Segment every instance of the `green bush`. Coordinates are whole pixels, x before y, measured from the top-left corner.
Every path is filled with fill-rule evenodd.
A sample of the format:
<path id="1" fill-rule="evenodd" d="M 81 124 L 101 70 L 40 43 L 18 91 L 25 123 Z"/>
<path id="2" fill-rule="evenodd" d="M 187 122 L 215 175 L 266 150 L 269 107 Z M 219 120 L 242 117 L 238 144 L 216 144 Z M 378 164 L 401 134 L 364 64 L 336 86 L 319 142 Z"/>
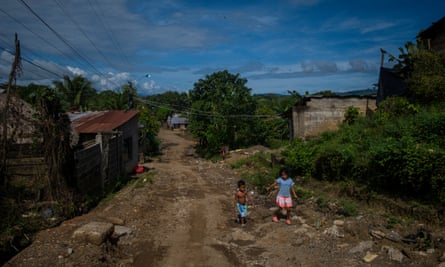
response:
<path id="1" fill-rule="evenodd" d="M 357 216 L 358 214 L 358 205 L 354 202 L 347 200 L 341 200 L 339 204 L 340 204 L 340 208 L 339 213 L 343 214 L 345 216 Z"/>
<path id="2" fill-rule="evenodd" d="M 440 205 L 445 203 L 445 168 L 443 164 L 445 160 L 445 111 L 438 105 L 421 109 L 403 99 L 389 99 L 383 109 L 377 112 L 375 118 L 359 118 L 352 124 L 343 124 L 338 131 L 324 133 L 317 139 L 308 141 L 296 140 L 284 151 L 289 168 L 302 175 L 328 181 L 350 181 L 362 185 L 367 186 L 370 191 L 378 193 L 386 193 L 390 195 L 427 202 Z"/>
<path id="3" fill-rule="evenodd" d="M 285 152 L 283 152 L 283 155 L 286 156 L 286 162 L 292 170 L 293 175 L 311 176 L 313 168 L 313 163 L 315 159 L 315 156 L 317 152 L 317 146 L 314 144 L 306 143 L 299 139 L 295 139 Z"/>

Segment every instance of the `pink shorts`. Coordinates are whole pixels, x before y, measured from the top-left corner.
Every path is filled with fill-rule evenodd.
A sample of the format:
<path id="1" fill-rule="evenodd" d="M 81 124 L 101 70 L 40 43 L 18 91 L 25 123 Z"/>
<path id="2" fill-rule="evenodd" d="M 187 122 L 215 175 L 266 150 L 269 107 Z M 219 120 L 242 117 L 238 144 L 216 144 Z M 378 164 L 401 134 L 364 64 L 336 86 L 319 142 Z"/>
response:
<path id="1" fill-rule="evenodd" d="M 276 199 L 276 203 L 279 207 L 284 208 L 291 207 L 293 206 L 292 199 L 289 195 L 289 197 L 280 196 L 277 196 Z"/>

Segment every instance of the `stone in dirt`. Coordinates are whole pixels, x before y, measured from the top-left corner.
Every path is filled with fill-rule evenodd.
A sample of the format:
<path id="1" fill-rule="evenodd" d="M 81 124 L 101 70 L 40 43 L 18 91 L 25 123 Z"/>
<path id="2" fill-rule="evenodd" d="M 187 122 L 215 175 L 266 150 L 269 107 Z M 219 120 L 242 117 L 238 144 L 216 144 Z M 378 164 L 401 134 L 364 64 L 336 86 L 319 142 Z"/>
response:
<path id="1" fill-rule="evenodd" d="M 349 253 L 353 254 L 356 253 L 360 253 L 364 251 L 372 248 L 374 243 L 372 242 L 374 241 L 364 241 L 362 242 L 361 242 L 356 246 L 355 247 L 350 249 L 349 252 Z"/>
<path id="2" fill-rule="evenodd" d="M 114 231 L 113 236 L 118 237 L 125 236 L 123 235 L 128 235 L 132 233 L 132 230 L 128 227 L 117 225 L 115 226 L 114 227 Z"/>
<path id="3" fill-rule="evenodd" d="M 368 252 L 363 259 L 364 262 L 369 263 L 375 260 L 378 256 L 377 254 L 370 253 Z"/>
<path id="4" fill-rule="evenodd" d="M 405 257 L 401 251 L 392 247 L 388 246 L 383 246 L 382 249 L 384 251 L 386 251 L 390 259 L 391 260 L 399 262 L 402 262 L 404 258 Z"/>
<path id="5" fill-rule="evenodd" d="M 333 224 L 339 226 L 343 226 L 344 225 L 344 221 L 342 220 L 335 220 L 334 219 Z"/>
<path id="6" fill-rule="evenodd" d="M 123 219 L 116 217 L 111 216 L 113 217 L 108 217 L 105 219 L 109 222 L 114 224 L 115 225 L 124 225 L 125 223 Z"/>
<path id="7" fill-rule="evenodd" d="M 99 245 L 103 243 L 111 234 L 114 230 L 114 226 L 112 223 L 102 222 L 91 222 L 82 226 L 73 232 L 73 237 L 74 239 L 83 241 L 88 242 L 92 244 Z"/>
<path id="8" fill-rule="evenodd" d="M 344 235 L 343 234 L 339 232 L 337 225 L 333 225 L 332 227 L 326 229 L 323 233 L 334 237 L 344 237 Z"/>
<path id="9" fill-rule="evenodd" d="M 370 230 L 369 233 L 372 237 L 379 239 L 381 239 L 385 237 L 386 236 L 385 233 L 381 232 L 383 231 L 377 230 Z"/>

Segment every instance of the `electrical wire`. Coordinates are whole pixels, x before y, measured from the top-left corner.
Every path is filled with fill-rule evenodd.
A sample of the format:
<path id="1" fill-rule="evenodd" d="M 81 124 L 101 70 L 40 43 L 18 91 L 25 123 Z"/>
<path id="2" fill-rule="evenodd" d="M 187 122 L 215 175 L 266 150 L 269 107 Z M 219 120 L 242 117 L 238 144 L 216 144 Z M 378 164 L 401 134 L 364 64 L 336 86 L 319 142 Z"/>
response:
<path id="1" fill-rule="evenodd" d="M 104 26 L 105 31 L 107 34 L 116 50 L 120 53 L 122 57 L 129 66 L 130 64 L 130 63 L 127 57 L 119 44 L 115 39 L 109 26 L 106 22 L 103 15 L 102 9 L 100 7 L 99 9 L 102 13 L 102 15 L 100 14 L 99 13 L 91 2 L 91 0 L 88 0 L 88 2 L 93 11 L 99 19 L 101 21 L 103 28 Z M 100 6 L 96 3 L 97 6 L 99 7 Z"/>
<path id="2" fill-rule="evenodd" d="M 52 33 L 66 45 L 78 56 L 90 66 L 99 76 L 104 78 L 111 82 L 117 86 L 120 87 L 114 81 L 110 80 L 102 73 L 86 58 L 64 38 L 54 29 L 42 18 L 23 0 L 16 0 L 21 2 L 28 10 L 46 26 Z"/>
<path id="3" fill-rule="evenodd" d="M 22 60 L 38 68 L 54 75 L 60 78 L 63 78 L 63 76 L 48 69 L 35 63 L 28 59 L 22 56 L 21 55 L 21 60 Z M 8 53 L 13 56 L 14 56 L 14 54 L 6 50 L 4 47 L 0 46 L 0 49 Z M 11 63 L 4 59 L 3 60 L 9 63 Z M 39 73 L 32 72 L 32 73 L 37 74 Z"/>
<path id="4" fill-rule="evenodd" d="M 95 49 L 103 58 L 109 65 L 113 65 L 110 61 L 96 45 L 81 27 L 74 19 L 66 10 L 63 6 L 63 4 L 62 2 L 58 0 L 54 0 L 59 7 L 62 11 L 71 21 L 83 35 Z"/>
<path id="5" fill-rule="evenodd" d="M 30 28 L 21 22 L 16 19 L 16 18 L 12 16 L 7 12 L 0 8 L 0 11 L 6 15 L 15 22 L 19 24 L 25 28 L 27 30 L 33 34 L 38 38 L 44 42 L 46 44 L 52 47 L 57 50 L 60 54 L 61 55 L 65 56 L 67 59 L 80 62 L 79 60 L 74 57 L 72 57 L 68 54 L 66 54 L 62 51 L 56 46 L 52 43 L 47 40 L 40 35 L 35 32 Z"/>
<path id="6" fill-rule="evenodd" d="M 281 114 L 260 115 L 262 114 L 234 114 L 228 115 L 216 114 L 209 112 L 191 108 L 190 108 L 180 111 L 183 112 L 190 114 L 204 117 L 225 118 L 265 118 L 269 119 L 274 118 L 281 118 Z M 160 108 L 161 107 L 168 109 L 166 110 L 174 111 L 178 111 L 178 109 L 172 108 L 171 105 L 154 101 L 143 99 L 137 98 L 141 101 L 145 101 L 145 104 Z"/>

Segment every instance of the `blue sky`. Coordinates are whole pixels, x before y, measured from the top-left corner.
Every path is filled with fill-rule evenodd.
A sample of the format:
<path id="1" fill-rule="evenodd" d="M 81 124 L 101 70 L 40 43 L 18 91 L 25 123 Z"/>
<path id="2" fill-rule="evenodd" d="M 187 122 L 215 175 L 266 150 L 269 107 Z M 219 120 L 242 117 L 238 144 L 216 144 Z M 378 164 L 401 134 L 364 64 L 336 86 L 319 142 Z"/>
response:
<path id="1" fill-rule="evenodd" d="M 445 1 L 390 1 L 284 0 L 256 1 L 191 1 L 177 0 L 155 1 L 117 0 L 3 0 L 0 6 L 0 82 L 6 82 L 11 65 L 15 31 L 20 39 L 23 62 L 23 72 L 16 82 L 25 85 L 31 83 L 50 84 L 66 75 L 80 74 L 92 81 L 97 90 L 118 89 L 128 81 L 132 82 L 142 95 L 161 93 L 169 90 L 182 92 L 192 89 L 195 82 L 214 72 L 226 69 L 248 80 L 247 86 L 252 89 L 252 93 L 275 93 L 286 94 L 288 90 L 313 93 L 324 90 L 340 92 L 370 88 L 377 82 L 381 47 L 393 55 L 398 55 L 398 49 L 408 41 L 414 41 L 417 34 L 445 15 Z"/>

